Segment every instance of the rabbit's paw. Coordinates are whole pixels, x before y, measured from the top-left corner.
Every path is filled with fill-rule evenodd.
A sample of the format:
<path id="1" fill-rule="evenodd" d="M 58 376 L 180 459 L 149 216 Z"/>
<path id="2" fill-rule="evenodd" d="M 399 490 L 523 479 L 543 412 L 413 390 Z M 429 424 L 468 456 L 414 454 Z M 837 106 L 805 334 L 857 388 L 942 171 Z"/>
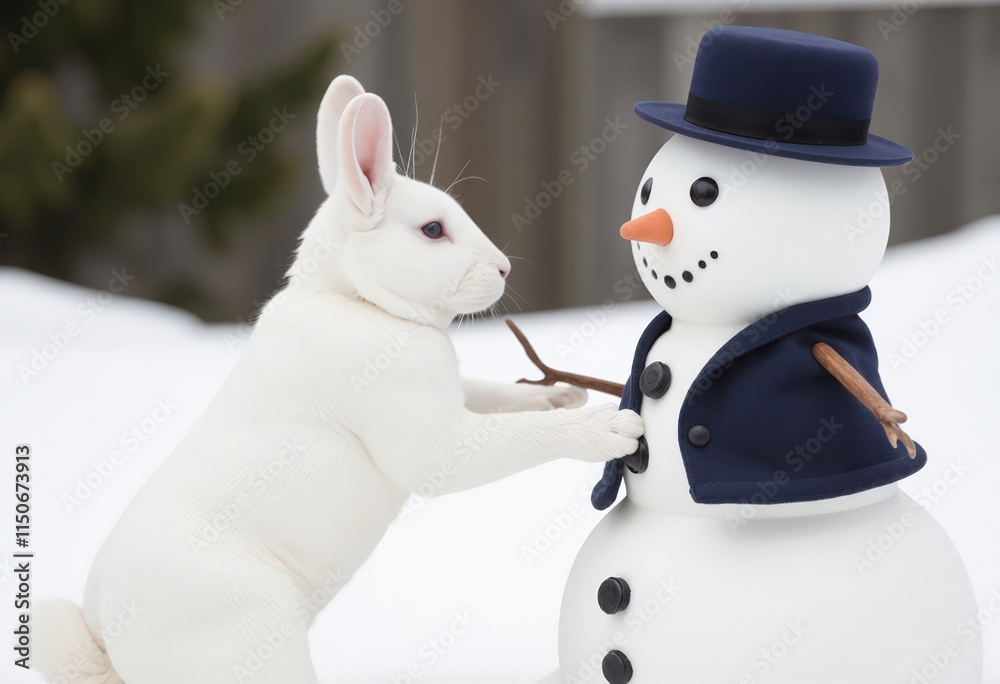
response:
<path id="1" fill-rule="evenodd" d="M 523 410 L 548 410 L 556 408 L 579 408 L 586 404 L 588 397 L 587 391 L 577 387 L 559 384 L 551 386 L 529 385 L 519 385 L 523 387 L 531 387 L 530 391 L 525 392 L 523 396 L 524 404 Z"/>
<path id="2" fill-rule="evenodd" d="M 591 462 L 600 462 L 633 454 L 638 448 L 638 439 L 644 432 L 643 421 L 638 414 L 630 410 L 620 410 L 613 404 L 604 404 L 598 406 L 579 410 L 580 420 L 580 429 L 576 431 L 575 444 L 570 457 Z"/>

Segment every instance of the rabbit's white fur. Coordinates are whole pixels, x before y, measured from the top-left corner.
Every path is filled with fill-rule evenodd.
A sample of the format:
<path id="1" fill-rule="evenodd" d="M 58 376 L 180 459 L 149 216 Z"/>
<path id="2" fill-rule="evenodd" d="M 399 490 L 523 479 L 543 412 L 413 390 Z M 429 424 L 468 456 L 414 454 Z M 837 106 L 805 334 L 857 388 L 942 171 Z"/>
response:
<path id="1" fill-rule="evenodd" d="M 286 287 L 266 306 L 234 371 L 192 431 L 134 499 L 103 546 L 89 576 L 82 611 L 64 600 L 40 606 L 35 666 L 53 682 L 127 682 L 131 684 L 316 683 L 305 634 L 317 605 L 326 603 L 369 555 L 408 493 L 435 481 L 438 494 L 474 487 L 561 456 L 597 462 L 633 452 L 643 428 L 637 415 L 610 405 L 579 409 L 587 397 L 581 390 L 461 380 L 454 348 L 443 330 L 456 315 L 487 308 L 501 296 L 510 263 L 448 194 L 397 173 L 391 159 L 391 122 L 384 103 L 347 76 L 334 80 L 321 106 L 317 137 L 321 177 L 330 195 L 306 230 Z M 433 241 L 420 231 L 430 221 L 441 221 L 447 236 Z"/>

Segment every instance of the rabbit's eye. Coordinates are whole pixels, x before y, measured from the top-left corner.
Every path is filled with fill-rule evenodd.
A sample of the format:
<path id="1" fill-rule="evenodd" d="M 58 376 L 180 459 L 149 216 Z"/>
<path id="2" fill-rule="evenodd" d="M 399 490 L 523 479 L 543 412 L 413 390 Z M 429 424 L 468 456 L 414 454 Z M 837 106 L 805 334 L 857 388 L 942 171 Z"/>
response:
<path id="1" fill-rule="evenodd" d="M 440 222 L 434 221 L 422 226 L 421 230 L 423 234 L 432 239 L 438 239 L 444 236 L 444 230 L 442 225 Z"/>

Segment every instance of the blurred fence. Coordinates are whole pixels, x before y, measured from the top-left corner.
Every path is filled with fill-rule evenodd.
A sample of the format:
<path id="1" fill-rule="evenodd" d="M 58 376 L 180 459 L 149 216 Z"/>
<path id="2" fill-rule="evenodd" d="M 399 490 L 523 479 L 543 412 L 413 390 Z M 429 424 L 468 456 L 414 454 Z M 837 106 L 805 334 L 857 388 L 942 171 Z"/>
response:
<path id="1" fill-rule="evenodd" d="M 442 139 L 436 184 L 446 186 L 462 169 L 487 181 L 466 180 L 453 190 L 492 239 L 516 259 L 511 281 L 525 309 L 589 304 L 620 298 L 614 286 L 634 269 L 616 229 L 628 215 L 639 176 L 668 133 L 635 118 L 630 107 L 639 99 L 685 100 L 697 39 L 710 26 L 731 23 L 774 26 L 818 33 L 864 45 L 876 54 L 882 70 L 872 131 L 906 144 L 918 154 L 908 167 L 884 170 L 893 192 L 893 242 L 935 235 L 1000 210 L 996 181 L 1000 176 L 1000 8 L 993 6 L 928 7 L 916 2 L 863 9 L 808 11 L 757 11 L 752 0 L 719 3 L 701 13 L 607 14 L 608 2 L 509 0 L 365 0 L 349 3 L 303 0 L 256 4 L 224 0 L 192 10 L 190 27 L 164 43 L 163 70 L 187 75 L 163 86 L 159 102 L 179 108 L 191 96 L 189 83 L 209 84 L 202 98 L 222 109 L 220 134 L 206 142 L 189 123 L 191 144 L 183 149 L 129 146 L 127 133 L 108 132 L 101 148 L 118 163 L 121 193 L 84 159 L 70 175 L 85 176 L 105 193 L 96 205 L 77 198 L 74 212 L 102 211 L 73 218 L 95 234 L 76 234 L 50 215 L 24 222 L 38 198 L 23 184 L 24 133 L 9 133 L 12 100 L 41 66 L 26 58 L 32 46 L 62 39 L 61 22 L 111 21 L 86 15 L 102 2 L 72 0 L 43 22 L 26 45 L 15 44 L 38 10 L 38 3 L 13 3 L 3 10 L 3 31 L 8 36 L 0 97 L 0 151 L 8 204 L 24 209 L 0 227 L 0 264 L 40 264 L 37 269 L 84 284 L 100 285 L 110 267 L 128 267 L 139 274 L 129 293 L 170 301 L 212 319 L 246 318 L 277 287 L 297 238 L 323 196 L 315 173 L 314 116 L 323 85 L 336 73 L 349 72 L 388 101 L 405 155 L 413 139 L 417 177 L 428 178 L 437 138 Z M 49 66 L 53 101 L 72 113 L 69 144 L 78 143 L 113 109 L 108 91 L 87 86 L 96 70 L 80 66 L 102 46 L 78 41 Z M 150 200 L 117 212 L 107 203 L 126 202 L 171 153 L 183 151 L 194 171 Z M 138 52 L 114 82 L 124 88 L 150 66 Z M 62 138 L 50 142 L 52 161 L 65 162 Z M 60 192 L 55 172 L 46 168 L 48 186 Z M 421 125 L 412 139 L 415 99 Z M 287 106 L 291 121 L 274 119 Z M 77 189 L 85 199 L 93 184 Z M 218 222 L 207 215 L 224 208 Z M 235 185 L 216 188 L 228 176 Z M 152 19 L 133 17 L 143 27 Z"/>

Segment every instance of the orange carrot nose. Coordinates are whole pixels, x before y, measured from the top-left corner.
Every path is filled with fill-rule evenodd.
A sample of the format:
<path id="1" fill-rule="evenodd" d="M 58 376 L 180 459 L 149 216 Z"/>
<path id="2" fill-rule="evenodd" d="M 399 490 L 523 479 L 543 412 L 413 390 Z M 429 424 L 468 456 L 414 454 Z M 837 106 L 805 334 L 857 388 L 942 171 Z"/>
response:
<path id="1" fill-rule="evenodd" d="M 633 219 L 623 224 L 620 230 L 621 236 L 627 240 L 643 242 L 663 246 L 669 244 L 673 236 L 673 225 L 671 217 L 665 210 L 661 208 Z"/>

